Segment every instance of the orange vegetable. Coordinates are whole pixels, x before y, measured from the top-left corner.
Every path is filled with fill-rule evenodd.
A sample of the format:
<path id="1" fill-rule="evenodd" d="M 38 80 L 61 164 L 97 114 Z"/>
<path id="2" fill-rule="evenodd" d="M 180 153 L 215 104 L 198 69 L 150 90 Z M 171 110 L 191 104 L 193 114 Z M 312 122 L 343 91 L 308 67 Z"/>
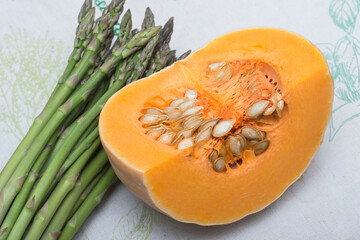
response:
<path id="1" fill-rule="evenodd" d="M 125 87 L 111 98 L 103 109 L 100 119 L 100 134 L 103 145 L 120 180 L 136 195 L 154 208 L 179 221 L 207 225 L 215 225 L 231 223 L 264 208 L 277 199 L 303 173 L 320 146 L 331 112 L 333 96 L 333 81 L 324 58 L 320 51 L 305 38 L 283 30 L 258 28 L 233 32 L 212 41 L 206 46 L 185 59 L 154 75 Z"/>

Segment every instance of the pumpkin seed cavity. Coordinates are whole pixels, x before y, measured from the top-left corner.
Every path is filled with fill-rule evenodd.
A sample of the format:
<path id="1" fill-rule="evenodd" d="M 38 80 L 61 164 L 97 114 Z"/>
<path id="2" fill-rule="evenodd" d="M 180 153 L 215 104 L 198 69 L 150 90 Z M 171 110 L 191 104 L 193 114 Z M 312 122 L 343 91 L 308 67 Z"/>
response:
<path id="1" fill-rule="evenodd" d="M 201 98 L 206 98 L 207 93 L 199 95 L 197 91 L 192 89 L 186 90 L 184 97 L 173 99 L 169 105 L 163 108 L 151 107 L 143 110 L 139 120 L 147 131 L 147 135 L 162 143 L 174 146 L 179 150 L 191 152 L 197 147 L 203 147 L 207 159 L 215 172 L 222 172 L 233 169 L 237 169 L 242 165 L 245 150 L 252 150 L 256 156 L 263 154 L 270 147 L 270 142 L 265 131 L 259 130 L 256 123 L 261 123 L 261 119 L 271 117 L 281 118 L 286 104 L 282 98 L 282 88 L 281 83 L 275 71 L 270 65 L 253 61 L 243 63 L 239 61 L 229 62 L 218 62 L 209 64 L 206 70 L 206 81 L 204 85 L 210 88 L 212 93 L 219 97 L 224 105 L 219 105 L 221 109 L 227 109 L 232 99 L 233 109 L 228 108 L 231 114 L 219 114 L 224 117 L 209 117 L 214 115 Z M 231 89 L 235 88 L 235 91 L 227 91 L 226 88 Z M 238 81 L 232 81 L 235 77 Z M 239 96 L 241 92 L 245 94 Z M 241 111 L 236 111 L 238 107 Z"/>

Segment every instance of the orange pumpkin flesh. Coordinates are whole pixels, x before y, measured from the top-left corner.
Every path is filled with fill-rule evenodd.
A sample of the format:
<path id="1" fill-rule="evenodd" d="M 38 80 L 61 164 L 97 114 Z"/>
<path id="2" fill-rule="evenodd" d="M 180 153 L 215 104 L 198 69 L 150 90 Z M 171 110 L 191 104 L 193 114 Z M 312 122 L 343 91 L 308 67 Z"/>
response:
<path id="1" fill-rule="evenodd" d="M 228 34 L 212 41 L 204 48 L 196 52 L 186 59 L 152 76 L 127 86 L 112 97 L 104 107 L 100 117 L 100 134 L 102 142 L 116 173 L 122 182 L 135 194 L 151 206 L 177 220 L 202 225 L 215 225 L 231 223 L 264 208 L 278 198 L 304 172 L 320 145 L 331 113 L 333 94 L 333 82 L 324 58 L 318 49 L 307 40 L 295 34 L 283 30 L 258 28 L 239 31 Z M 271 146 L 263 153 L 257 156 L 246 150 L 241 165 L 235 169 L 227 167 L 226 171 L 218 172 L 213 170 L 203 149 L 193 154 L 159 142 L 146 135 L 146 131 L 139 119 L 142 115 L 142 110 L 148 107 L 166 107 L 173 99 L 182 97 L 187 89 L 196 89 L 199 93 L 199 104 L 205 105 L 203 112 L 206 117 L 216 115 L 226 119 L 234 116 L 240 111 L 246 111 L 246 104 L 239 104 L 236 100 L 228 98 L 223 90 L 214 100 L 221 107 L 215 107 L 206 93 L 206 69 L 209 64 L 224 61 L 237 64 L 242 63 L 269 64 L 277 73 L 280 81 L 282 97 L 286 104 L 286 108 L 282 116 L 271 125 L 259 124 L 259 128 L 265 130 Z"/>

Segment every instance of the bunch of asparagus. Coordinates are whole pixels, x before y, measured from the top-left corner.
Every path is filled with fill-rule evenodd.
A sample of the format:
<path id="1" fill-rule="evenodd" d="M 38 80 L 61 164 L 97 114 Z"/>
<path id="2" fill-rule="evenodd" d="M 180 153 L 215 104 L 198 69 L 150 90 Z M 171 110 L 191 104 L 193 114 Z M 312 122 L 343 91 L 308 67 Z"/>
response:
<path id="1" fill-rule="evenodd" d="M 0 175 L 0 239 L 71 239 L 92 211 L 100 202 L 102 197 L 116 177 L 100 144 L 98 129 L 98 117 L 103 106 L 111 96 L 125 85 L 156 72 L 176 61 L 175 51 L 170 49 L 169 44 L 173 28 L 173 17 L 163 27 L 155 26 L 154 16 L 150 9 L 146 9 L 145 16 L 140 30 L 132 29 L 131 13 L 129 9 L 122 17 L 118 36 L 114 42 L 114 26 L 118 21 L 123 10 L 124 0 L 113 0 L 98 19 L 94 19 L 95 11 L 91 0 L 85 0 L 78 17 L 74 46 L 65 69 L 42 112 L 34 121 L 28 132 L 7 163 Z M 191 52 L 187 51 L 180 58 L 185 57 Z"/>

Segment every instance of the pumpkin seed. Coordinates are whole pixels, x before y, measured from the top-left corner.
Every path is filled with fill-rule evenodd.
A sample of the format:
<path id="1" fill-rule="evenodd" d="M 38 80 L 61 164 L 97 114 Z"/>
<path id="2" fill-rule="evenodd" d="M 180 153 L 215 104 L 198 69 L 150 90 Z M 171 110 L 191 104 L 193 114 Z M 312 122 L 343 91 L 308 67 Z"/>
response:
<path id="1" fill-rule="evenodd" d="M 217 158 L 214 162 L 213 164 L 213 168 L 216 172 L 220 172 L 225 170 L 226 168 L 226 163 L 224 158 L 220 157 L 221 158 Z"/>
<path id="2" fill-rule="evenodd" d="M 189 148 L 193 146 L 194 144 L 194 139 L 190 137 L 191 138 L 186 138 L 181 141 L 179 142 L 181 143 L 179 143 L 177 148 L 180 150 L 188 149 Z"/>
<path id="3" fill-rule="evenodd" d="M 209 126 L 214 127 L 216 125 L 220 118 L 214 117 L 216 118 L 212 118 L 207 120 L 203 122 L 199 128 L 199 132 L 200 131 L 208 127 Z"/>
<path id="4" fill-rule="evenodd" d="M 283 109 L 285 104 L 284 100 L 280 100 L 277 105 L 276 111 L 279 117 L 283 116 L 282 115 Z"/>
<path id="5" fill-rule="evenodd" d="M 209 155 L 209 159 L 211 163 L 215 163 L 213 162 L 218 158 L 218 154 L 217 150 L 213 149 Z"/>
<path id="6" fill-rule="evenodd" d="M 266 151 L 268 148 L 270 144 L 269 140 L 265 140 L 261 141 L 253 145 L 253 147 L 255 155 L 258 155 Z"/>
<path id="7" fill-rule="evenodd" d="M 256 102 L 249 108 L 248 108 L 247 112 L 247 116 L 251 119 L 255 119 L 261 115 L 269 104 L 269 101 L 265 100 L 261 100 Z"/>
<path id="8" fill-rule="evenodd" d="M 171 143 L 171 144 L 176 146 L 185 138 L 183 137 L 185 136 L 181 135 L 176 134 L 176 135 L 172 142 Z"/>
<path id="9" fill-rule="evenodd" d="M 192 115 L 196 113 L 197 113 L 203 109 L 203 107 L 201 106 L 195 106 L 190 108 L 189 108 L 183 112 L 182 116 L 187 116 Z"/>
<path id="10" fill-rule="evenodd" d="M 212 135 L 215 137 L 222 137 L 226 135 L 232 128 L 236 121 L 237 120 L 231 119 L 227 120 L 224 120 L 219 122 L 214 128 L 212 132 Z"/>
<path id="11" fill-rule="evenodd" d="M 157 108 L 153 107 L 154 108 L 149 108 L 144 111 L 144 114 L 155 115 L 162 115 L 163 113 L 163 111 Z"/>
<path id="12" fill-rule="evenodd" d="M 227 67 L 223 67 L 213 78 L 214 81 L 218 82 L 225 81 L 229 80 L 232 76 L 232 69 L 230 67 L 226 66 Z"/>
<path id="13" fill-rule="evenodd" d="M 179 116 L 182 116 L 183 112 L 184 111 L 179 110 L 175 110 L 177 111 L 173 111 L 167 114 L 170 121 L 171 120 L 181 117 Z"/>
<path id="14" fill-rule="evenodd" d="M 226 66 L 227 63 L 225 62 L 215 62 L 217 63 L 213 63 L 209 65 L 208 66 L 208 70 L 213 71 L 218 71 L 225 66 Z"/>
<path id="15" fill-rule="evenodd" d="M 194 106 L 195 106 L 196 100 L 194 99 L 190 100 L 184 102 L 179 105 L 180 108 L 185 110 L 186 109 L 190 108 Z"/>
<path id="16" fill-rule="evenodd" d="M 195 138 L 195 143 L 196 143 L 207 140 L 211 138 L 212 127 L 210 126 L 208 126 L 208 127 L 204 129 L 201 131 L 199 131 Z"/>
<path id="17" fill-rule="evenodd" d="M 268 116 L 272 114 L 276 109 L 277 105 L 277 97 L 278 96 L 274 95 L 270 98 L 271 103 L 272 101 L 272 106 L 271 106 L 265 110 L 263 114 L 264 116 Z"/>
<path id="18" fill-rule="evenodd" d="M 173 113 L 171 112 L 182 110 L 178 107 L 174 107 L 168 106 L 170 107 L 166 107 L 163 109 L 163 113 L 164 111 L 166 114 Z"/>
<path id="19" fill-rule="evenodd" d="M 232 153 L 234 155 L 237 157 L 242 157 L 241 143 L 239 139 L 240 138 L 238 138 L 234 136 L 229 136 L 226 141 L 228 141 L 229 146 Z"/>
<path id="20" fill-rule="evenodd" d="M 186 129 L 179 131 L 176 135 L 175 139 L 173 140 L 173 144 L 176 145 L 182 140 L 185 138 L 189 138 L 192 137 L 195 130 L 194 128 L 189 128 L 191 129 Z"/>
<path id="21" fill-rule="evenodd" d="M 174 100 L 170 103 L 170 107 L 177 107 L 188 99 L 185 98 L 179 98 Z"/>
<path id="22" fill-rule="evenodd" d="M 173 140 L 176 134 L 173 132 L 166 132 L 164 133 L 157 139 L 158 141 L 163 143 L 170 144 Z"/>
<path id="23" fill-rule="evenodd" d="M 186 129 L 193 128 L 196 130 L 201 124 L 203 120 L 203 118 L 199 116 L 195 115 L 192 116 L 184 121 L 183 123 L 183 127 Z"/>
<path id="24" fill-rule="evenodd" d="M 163 120 L 166 120 L 168 117 L 165 115 L 158 115 L 147 114 L 143 115 L 140 119 L 140 121 L 141 123 L 151 125 L 156 124 Z"/>
<path id="25" fill-rule="evenodd" d="M 163 134 L 163 133 L 167 130 L 161 127 L 156 127 L 158 128 L 153 128 L 149 130 L 146 134 L 154 138 L 157 138 Z"/>
<path id="26" fill-rule="evenodd" d="M 241 134 L 238 134 L 233 136 L 236 137 L 240 142 L 240 147 L 241 151 L 245 150 L 245 149 L 247 145 L 247 141 L 245 137 Z"/>
<path id="27" fill-rule="evenodd" d="M 197 98 L 197 94 L 196 90 L 190 90 L 190 89 L 186 91 L 185 96 L 187 98 L 191 100 L 195 99 Z"/>
<path id="28" fill-rule="evenodd" d="M 244 126 L 241 131 L 241 133 L 246 139 L 251 140 L 259 140 L 257 141 L 264 139 L 265 135 L 265 133 L 264 132 L 257 129 L 253 127 L 249 126 Z"/>

